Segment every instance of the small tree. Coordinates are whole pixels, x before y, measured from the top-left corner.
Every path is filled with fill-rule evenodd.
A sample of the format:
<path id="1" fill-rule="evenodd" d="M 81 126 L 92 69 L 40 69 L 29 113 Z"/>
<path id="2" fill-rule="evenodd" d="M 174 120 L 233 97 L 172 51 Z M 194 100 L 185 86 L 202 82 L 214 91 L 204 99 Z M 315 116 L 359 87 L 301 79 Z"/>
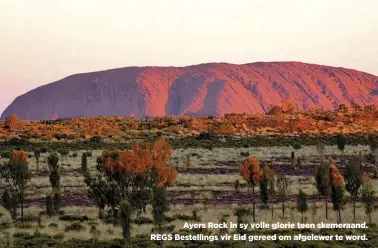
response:
<path id="1" fill-rule="evenodd" d="M 268 191 L 270 198 L 269 196 L 271 203 L 271 215 L 273 221 L 274 209 L 274 196 L 275 196 L 277 192 L 276 191 L 276 178 L 274 174 L 271 179 L 270 181 L 269 179 Z"/>
<path id="2" fill-rule="evenodd" d="M 302 162 L 300 157 L 298 157 L 297 160 L 297 166 L 298 168 L 302 167 Z"/>
<path id="3" fill-rule="evenodd" d="M 60 193 L 59 191 L 55 191 L 53 195 L 53 208 L 55 213 L 58 213 L 60 209 L 61 203 L 61 198 Z"/>
<path id="4" fill-rule="evenodd" d="M 53 198 L 50 193 L 46 197 L 46 212 L 49 217 L 51 217 L 54 213 L 54 205 Z"/>
<path id="5" fill-rule="evenodd" d="M 92 118 L 88 120 L 88 125 L 87 132 L 90 137 L 94 137 L 93 136 L 95 133 L 97 124 L 95 119 L 93 118 Z"/>
<path id="6" fill-rule="evenodd" d="M 335 165 L 331 165 L 331 170 L 330 175 L 331 179 L 331 183 L 332 201 L 334 210 L 337 212 L 337 222 L 340 223 L 342 222 L 341 213 L 342 206 L 344 205 L 344 187 L 345 187 L 344 183 L 343 178 L 339 171 Z"/>
<path id="7" fill-rule="evenodd" d="M 378 142 L 376 138 L 372 135 L 370 135 L 367 137 L 367 141 L 369 145 L 370 150 L 370 154 L 373 158 L 373 162 L 376 167 L 377 163 L 376 165 L 377 161 L 377 154 Z"/>
<path id="8" fill-rule="evenodd" d="M 124 200 L 123 199 L 120 203 L 119 212 L 119 216 L 123 232 L 122 231 L 125 246 L 128 247 L 132 246 L 131 245 L 131 217 L 133 210 L 131 205 L 128 201 Z"/>
<path id="9" fill-rule="evenodd" d="M 369 176 L 365 175 L 363 177 L 363 182 L 361 191 L 362 201 L 364 203 L 365 211 L 369 218 L 369 222 L 371 225 L 372 221 L 371 218 L 371 214 L 374 210 L 374 203 L 376 198 L 375 196 L 375 192 Z"/>
<path id="10" fill-rule="evenodd" d="M 299 190 L 299 192 L 297 200 L 297 208 L 301 213 L 301 218 L 302 224 L 304 221 L 304 211 L 305 213 L 308 209 L 307 196 L 302 190 Z"/>
<path id="11" fill-rule="evenodd" d="M 373 155 L 376 150 L 377 150 L 378 146 L 378 142 L 376 138 L 374 136 L 370 135 L 367 137 L 367 141 L 369 145 L 371 155 Z"/>
<path id="12" fill-rule="evenodd" d="M 318 142 L 320 143 L 317 143 L 316 148 L 319 155 L 320 161 L 320 163 L 323 163 L 324 159 L 325 147 L 323 143 L 322 142 Z"/>
<path id="13" fill-rule="evenodd" d="M 50 171 L 59 166 L 58 164 L 59 162 L 59 158 L 57 153 L 52 153 L 47 159 L 47 161 L 48 167 Z"/>
<path id="14" fill-rule="evenodd" d="M 295 169 L 295 154 L 293 150 L 291 153 L 291 168 L 294 169 Z"/>
<path id="15" fill-rule="evenodd" d="M 234 184 L 235 192 L 235 193 L 239 193 L 240 191 L 240 183 L 239 179 L 237 179 Z"/>
<path id="16" fill-rule="evenodd" d="M 289 183 L 289 179 L 284 175 L 280 174 L 277 178 L 277 185 L 278 193 L 277 191 L 278 196 L 280 199 L 282 206 L 282 212 L 283 220 L 285 217 L 285 200 L 287 193 Z"/>
<path id="17" fill-rule="evenodd" d="M 59 169 L 60 167 L 58 163 L 59 163 L 59 158 L 57 154 L 56 153 L 52 153 L 47 159 L 49 169 L 50 173 L 49 180 L 50 178 L 50 183 L 53 190 L 57 189 L 58 190 L 59 190 L 60 184 L 60 174 Z"/>
<path id="18" fill-rule="evenodd" d="M 64 157 L 69 155 L 69 150 L 64 148 L 60 149 L 58 151 L 60 155 Z"/>
<path id="19" fill-rule="evenodd" d="M 330 176 L 330 164 L 328 163 L 321 163 L 315 167 L 314 176 L 316 184 L 317 192 L 318 190 L 319 195 L 323 196 L 323 199 L 325 203 L 325 207 L 326 219 L 328 219 L 328 197 L 330 193 L 331 189 Z"/>
<path id="20" fill-rule="evenodd" d="M 102 137 L 98 136 L 92 136 L 90 139 L 90 144 L 92 148 L 97 148 L 103 141 Z"/>
<path id="21" fill-rule="evenodd" d="M 18 129 L 20 125 L 20 121 L 17 115 L 16 114 L 12 114 L 7 117 L 6 118 L 4 123 L 4 127 L 12 131 L 16 130 Z"/>
<path id="22" fill-rule="evenodd" d="M 87 171 L 88 162 L 87 161 L 87 155 L 85 151 L 82 155 L 81 162 L 81 168 L 83 173 L 86 173 Z"/>
<path id="23" fill-rule="evenodd" d="M 10 191 L 10 195 L 15 195 L 16 197 L 12 199 L 17 199 L 17 205 L 20 204 L 21 212 L 21 223 L 23 227 L 24 208 L 25 192 L 27 184 L 31 177 L 28 166 L 28 154 L 23 151 L 13 151 L 12 155 L 7 164 L 0 166 L 0 175 L 2 175 L 8 183 Z"/>
<path id="24" fill-rule="evenodd" d="M 47 203 L 51 205 L 51 206 L 47 205 L 47 209 L 51 208 L 51 214 L 54 214 L 59 212 L 61 203 L 60 190 L 60 177 L 61 179 L 59 168 L 60 168 L 59 163 L 59 158 L 57 154 L 53 153 L 47 158 L 50 173 L 49 178 L 52 189 L 52 194 L 47 197 L 50 197 L 46 199 Z M 51 203 L 49 202 L 47 201 L 51 201 Z"/>
<path id="25" fill-rule="evenodd" d="M 101 176 L 103 175 L 97 174 L 96 176 L 92 177 L 90 175 L 87 171 L 85 174 L 84 172 L 84 181 L 88 187 L 88 197 L 94 200 L 99 210 L 98 217 L 103 220 L 104 214 L 104 209 L 107 202 L 114 202 L 110 200 L 113 200 L 112 193 L 109 183 Z"/>
<path id="26" fill-rule="evenodd" d="M 274 172 L 269 167 L 265 167 L 267 168 L 267 171 L 264 172 L 264 178 L 266 174 L 267 175 L 268 183 L 267 187 L 268 201 L 268 203 L 270 198 L 270 208 L 272 215 L 272 219 L 273 221 L 274 209 L 274 197 L 276 194 L 276 177 Z"/>
<path id="27" fill-rule="evenodd" d="M 165 220 L 166 218 L 165 214 L 169 209 L 168 205 L 167 192 L 165 188 L 163 187 L 155 187 L 153 191 L 152 207 L 153 207 L 152 213 L 153 217 L 154 225 L 157 227 L 159 234 L 163 234 L 163 225 L 165 224 Z M 163 247 L 163 242 L 161 241 L 159 246 Z"/>
<path id="28" fill-rule="evenodd" d="M 236 209 L 235 213 L 234 213 L 237 218 L 237 230 L 236 230 L 238 234 L 245 234 L 247 230 L 240 228 L 240 226 L 241 223 L 246 223 L 246 217 L 251 215 L 249 214 L 251 214 L 249 209 L 241 208 L 237 208 L 239 209 Z"/>
<path id="29" fill-rule="evenodd" d="M 374 165 L 372 169 L 373 171 L 373 177 L 374 179 L 378 178 L 378 169 L 376 165 Z"/>
<path id="30" fill-rule="evenodd" d="M 360 168 L 361 173 L 363 169 L 362 167 L 364 166 L 362 166 L 363 164 L 363 158 L 362 151 L 359 151 L 358 164 Z"/>
<path id="31" fill-rule="evenodd" d="M 50 170 L 50 175 L 49 177 L 51 185 L 53 190 L 59 190 L 60 186 L 60 175 L 59 170 L 52 170 L 51 172 Z"/>
<path id="32" fill-rule="evenodd" d="M 105 150 L 100 157 L 97 158 L 97 165 L 96 167 L 97 173 L 92 175 L 88 172 L 83 175 L 88 188 L 88 196 L 95 200 L 96 204 L 101 210 L 108 206 L 116 217 L 119 209 L 119 205 L 122 200 L 127 200 L 132 206 L 137 216 L 146 211 L 146 205 L 152 202 L 152 192 L 154 187 L 165 187 L 173 184 L 177 173 L 170 162 L 172 151 L 171 147 L 164 139 L 160 139 L 153 143 L 138 142 L 134 144 L 132 149 L 123 151 L 119 150 Z M 117 218 L 114 219 L 116 224 Z"/>
<path id="33" fill-rule="evenodd" d="M 36 161 L 37 171 L 39 171 L 39 160 L 41 152 L 42 151 L 38 148 L 36 148 L 32 151 L 34 152 L 34 157 L 35 155 Z"/>
<path id="34" fill-rule="evenodd" d="M 188 154 L 186 157 L 186 163 L 185 161 L 186 165 L 186 169 L 189 169 L 191 165 L 190 157 Z"/>
<path id="35" fill-rule="evenodd" d="M 350 193 L 353 204 L 353 212 L 354 220 L 356 217 L 356 202 L 358 195 L 359 190 L 362 184 L 362 174 L 361 169 L 359 165 L 348 164 L 346 167 L 344 174 L 345 184 L 346 190 Z"/>
<path id="36" fill-rule="evenodd" d="M 227 218 L 228 220 L 229 215 L 222 215 L 220 219 L 219 218 L 219 223 L 226 223 L 228 222 Z M 226 234 L 228 232 L 228 228 L 220 228 L 219 230 L 219 234 L 222 235 Z"/>
<path id="37" fill-rule="evenodd" d="M 63 158 L 67 157 L 69 154 L 69 150 L 65 148 L 61 148 L 60 150 L 59 148 L 57 152 L 61 155 L 61 158 L 63 162 Z"/>
<path id="38" fill-rule="evenodd" d="M 338 149 L 342 152 L 343 155 L 346 144 L 346 139 L 344 135 L 343 134 L 339 134 L 339 136 L 338 134 L 336 138 L 337 140 L 337 145 Z"/>
<path id="39" fill-rule="evenodd" d="M 260 172 L 260 197 L 264 205 L 267 205 L 270 197 L 270 184 L 274 177 L 274 173 L 269 167 L 265 166 Z"/>
<path id="40" fill-rule="evenodd" d="M 265 207 L 266 207 L 269 199 L 268 186 L 268 179 L 264 177 L 260 177 L 260 196 L 261 200 Z"/>
<path id="41" fill-rule="evenodd" d="M 255 214 L 255 186 L 259 184 L 260 178 L 260 163 L 257 159 L 253 157 L 249 157 L 242 165 L 240 169 L 240 173 L 244 180 L 247 181 L 248 185 L 252 188 L 252 202 L 253 208 L 252 213 L 254 222 L 256 221 Z"/>
<path id="42" fill-rule="evenodd" d="M 16 220 L 16 209 L 17 205 L 13 197 L 9 192 L 6 188 L 2 196 L 2 200 L 3 202 L 4 208 L 8 210 L 11 215 L 12 219 Z"/>
<path id="43" fill-rule="evenodd" d="M 371 154 L 373 159 L 373 165 L 376 166 L 377 166 L 378 158 L 378 150 L 376 149 L 377 150 L 373 150 L 375 151 Z"/>
<path id="44" fill-rule="evenodd" d="M 312 215 L 313 223 L 317 222 L 315 221 L 317 213 L 317 208 L 315 200 L 312 204 Z"/>

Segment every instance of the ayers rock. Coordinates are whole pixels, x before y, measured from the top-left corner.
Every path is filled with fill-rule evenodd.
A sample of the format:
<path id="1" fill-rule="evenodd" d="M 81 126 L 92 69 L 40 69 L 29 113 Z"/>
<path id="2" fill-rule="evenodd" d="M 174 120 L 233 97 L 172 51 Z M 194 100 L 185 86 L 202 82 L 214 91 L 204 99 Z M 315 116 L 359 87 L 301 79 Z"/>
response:
<path id="1" fill-rule="evenodd" d="M 188 114 L 197 115 L 222 115 L 226 113 L 257 113 L 266 112 L 274 105 L 278 105 L 281 101 L 289 98 L 296 106 L 298 110 L 306 110 L 312 108 L 334 109 L 341 103 L 347 104 L 354 103 L 362 105 L 378 104 L 378 77 L 373 75 L 355 70 L 295 62 L 260 62 L 240 65 L 223 63 L 212 63 L 181 67 L 130 67 L 73 75 L 52 83 L 42 86 L 16 98 L 12 103 L 2 114 L 2 119 L 11 114 L 16 114 L 22 119 L 34 120 L 81 116 L 107 116 L 116 115 L 141 117 L 146 116 L 182 115 Z"/>

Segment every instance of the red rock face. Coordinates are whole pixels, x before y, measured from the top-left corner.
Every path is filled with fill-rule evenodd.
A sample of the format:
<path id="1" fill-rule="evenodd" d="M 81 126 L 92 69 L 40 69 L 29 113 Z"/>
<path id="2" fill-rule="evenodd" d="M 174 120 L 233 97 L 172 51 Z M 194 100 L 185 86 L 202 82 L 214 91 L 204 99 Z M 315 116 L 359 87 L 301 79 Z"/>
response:
<path id="1" fill-rule="evenodd" d="M 20 118 L 36 120 L 80 116 L 104 116 L 117 115 L 141 117 L 146 116 L 181 115 L 189 114 L 198 115 L 222 115 L 226 113 L 259 113 L 266 112 L 274 105 L 278 105 L 282 100 L 289 99 L 295 104 L 298 110 L 306 110 L 312 108 L 334 109 L 341 103 L 347 104 L 354 103 L 361 105 L 378 104 L 378 77 L 373 75 L 349 69 L 339 68 L 295 62 L 265 62 L 240 65 L 221 63 L 204 64 L 185 67 L 130 67 L 70 76 L 61 80 L 38 88 L 16 98 L 1 116 L 2 119 L 11 114 L 17 114 Z"/>

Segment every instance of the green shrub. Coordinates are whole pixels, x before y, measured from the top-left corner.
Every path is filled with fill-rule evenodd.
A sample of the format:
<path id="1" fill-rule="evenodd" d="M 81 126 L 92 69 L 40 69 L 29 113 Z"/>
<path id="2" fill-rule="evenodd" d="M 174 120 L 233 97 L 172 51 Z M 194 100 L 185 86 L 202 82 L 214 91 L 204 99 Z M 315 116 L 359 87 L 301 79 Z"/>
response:
<path id="1" fill-rule="evenodd" d="M 53 235 L 53 239 L 58 240 L 63 240 L 64 238 L 64 234 L 63 233 L 60 233 L 56 234 L 54 237 Z"/>
<path id="2" fill-rule="evenodd" d="M 48 194 L 50 195 L 47 195 L 45 199 L 46 203 L 46 212 L 49 217 L 51 217 L 54 213 L 54 206 L 53 199 L 52 195 Z"/>
<path id="3" fill-rule="evenodd" d="M 56 223 L 50 223 L 48 226 L 51 228 L 58 228 L 58 224 Z"/>
<path id="4" fill-rule="evenodd" d="M 251 156 L 250 155 L 250 153 L 248 152 L 240 152 L 240 156 L 245 157 Z"/>
<path id="5" fill-rule="evenodd" d="M 32 228 L 33 225 L 32 222 L 24 222 L 22 226 L 21 223 L 17 223 L 14 225 L 18 228 L 23 229 L 28 229 Z"/>
<path id="6" fill-rule="evenodd" d="M 90 138 L 90 145 L 93 147 L 97 147 L 103 143 L 103 141 L 102 137 L 98 136 L 92 136 L 94 137 Z"/>
<path id="7" fill-rule="evenodd" d="M 11 157 L 12 153 L 11 151 L 2 151 L 1 154 L 1 158 L 8 158 L 9 159 Z"/>
<path id="8" fill-rule="evenodd" d="M 83 225 L 77 222 L 73 222 L 75 223 L 72 223 L 68 225 L 66 225 L 65 230 L 66 232 L 73 231 L 82 231 L 86 229 Z"/>
<path id="9" fill-rule="evenodd" d="M 61 156 L 65 156 L 69 155 L 69 150 L 65 148 L 61 148 L 57 149 L 57 151 Z"/>
<path id="10" fill-rule="evenodd" d="M 48 148 L 44 146 L 40 148 L 40 152 L 43 153 L 47 153 L 48 152 Z"/>
<path id="11" fill-rule="evenodd" d="M 74 221 L 78 221 L 82 222 L 90 220 L 90 218 L 88 218 L 88 217 L 84 215 L 85 216 L 71 215 L 62 215 L 64 216 L 60 216 L 59 219 L 63 221 L 69 221 L 73 222 Z"/>
<path id="12" fill-rule="evenodd" d="M 83 173 L 86 173 L 87 171 L 88 164 L 87 155 L 88 154 L 84 153 L 82 154 L 81 163 L 81 169 Z"/>
<path id="13" fill-rule="evenodd" d="M 211 139 L 211 136 L 209 132 L 201 132 L 199 136 L 197 136 L 197 138 L 198 140 Z"/>
<path id="14" fill-rule="evenodd" d="M 57 191 L 55 193 L 54 191 L 53 198 L 53 204 L 54 212 L 57 213 L 59 212 L 61 204 L 61 198 L 60 193 L 61 192 Z"/>
<path id="15" fill-rule="evenodd" d="M 181 220 L 186 221 L 198 221 L 199 217 L 196 212 L 197 211 L 193 211 L 193 212 L 192 216 L 181 214 L 175 214 L 173 217 L 173 219 Z"/>
<path id="16" fill-rule="evenodd" d="M 296 142 L 292 145 L 294 149 L 301 149 L 301 144 L 297 142 Z"/>
<path id="17" fill-rule="evenodd" d="M 53 137 L 57 139 L 57 140 L 66 139 L 68 138 L 68 135 L 65 133 L 55 133 L 54 132 Z"/>
<path id="18" fill-rule="evenodd" d="M 85 151 L 87 152 L 83 152 L 85 153 L 87 157 L 92 157 L 93 153 L 92 151 Z"/>
<path id="19" fill-rule="evenodd" d="M 38 221 L 40 217 L 37 215 L 29 215 L 31 214 L 24 216 L 24 221 L 27 222 L 38 222 Z"/>
<path id="20" fill-rule="evenodd" d="M 136 219 L 135 218 L 134 223 L 138 225 L 147 224 L 153 224 L 153 220 L 147 217 L 140 217 Z"/>
<path id="21" fill-rule="evenodd" d="M 174 217 L 166 216 L 165 219 L 166 222 L 169 223 L 173 222 L 175 219 Z"/>

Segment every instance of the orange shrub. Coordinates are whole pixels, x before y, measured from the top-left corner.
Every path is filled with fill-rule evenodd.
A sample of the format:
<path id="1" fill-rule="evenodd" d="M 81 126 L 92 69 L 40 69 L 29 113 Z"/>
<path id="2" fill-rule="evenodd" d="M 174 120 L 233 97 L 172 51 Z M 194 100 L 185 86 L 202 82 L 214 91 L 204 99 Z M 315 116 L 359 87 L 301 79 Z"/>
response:
<path id="1" fill-rule="evenodd" d="M 231 124 L 221 124 L 219 128 L 216 131 L 216 133 L 223 135 L 235 134 L 234 133 L 236 132 L 236 128 Z"/>
<path id="2" fill-rule="evenodd" d="M 10 165 L 15 164 L 28 164 L 28 153 L 23 151 L 13 151 L 11 158 L 10 157 L 9 163 Z"/>
<path id="3" fill-rule="evenodd" d="M 171 185 L 173 184 L 176 177 L 176 172 L 170 163 L 170 159 L 172 152 L 172 147 L 161 138 L 154 143 L 147 143 L 141 142 L 135 143 L 132 150 L 121 151 L 119 150 L 108 150 L 104 151 L 102 156 L 105 160 L 105 171 L 109 174 L 113 174 L 120 177 L 125 176 L 131 176 L 135 178 L 140 177 L 152 179 L 153 183 L 160 187 Z"/>
<path id="4" fill-rule="evenodd" d="M 333 163 L 331 166 L 331 182 L 333 186 L 337 188 L 341 188 L 345 186 L 344 185 L 343 177 L 340 173 L 336 166 Z"/>
<path id="5" fill-rule="evenodd" d="M 17 130 L 20 126 L 21 123 L 17 115 L 13 114 L 9 116 L 5 119 L 4 126 L 5 127 L 12 131 Z"/>
<path id="6" fill-rule="evenodd" d="M 274 176 L 275 175 L 273 170 L 266 166 L 260 170 L 260 177 L 263 177 L 268 179 L 272 179 Z"/>
<path id="7" fill-rule="evenodd" d="M 260 179 L 260 161 L 255 158 L 250 156 L 242 165 L 240 169 L 240 174 L 246 182 L 256 185 L 259 183 Z"/>
<path id="8" fill-rule="evenodd" d="M 169 126 L 168 128 L 168 132 L 171 133 L 177 134 L 181 134 L 183 133 L 183 129 L 180 127 L 176 125 L 172 125 L 174 126 Z"/>

